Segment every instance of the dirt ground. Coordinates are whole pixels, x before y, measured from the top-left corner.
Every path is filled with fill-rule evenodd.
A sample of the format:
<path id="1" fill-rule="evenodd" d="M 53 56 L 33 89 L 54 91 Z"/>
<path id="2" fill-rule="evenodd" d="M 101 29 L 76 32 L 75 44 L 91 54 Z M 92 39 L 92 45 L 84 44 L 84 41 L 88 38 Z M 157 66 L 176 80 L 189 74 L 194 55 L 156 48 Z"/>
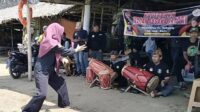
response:
<path id="1" fill-rule="evenodd" d="M 97 87 L 89 88 L 83 77 L 69 77 L 63 76 L 66 80 L 68 88 L 71 103 L 70 107 L 63 109 L 58 108 L 56 104 L 57 104 L 57 96 L 55 92 L 49 86 L 48 96 L 42 108 L 41 112 L 186 112 L 188 100 L 184 97 L 182 92 L 177 89 L 172 96 L 168 97 L 151 98 L 151 97 L 140 94 L 126 93 L 122 93 L 119 91 L 114 89 L 110 90 L 102 90 Z M 22 107 L 31 99 L 31 96 L 35 94 L 35 88 L 34 81 L 29 82 L 26 75 L 19 79 L 15 80 L 10 77 L 5 67 L 5 58 L 0 58 L 0 112 L 20 112 Z"/>

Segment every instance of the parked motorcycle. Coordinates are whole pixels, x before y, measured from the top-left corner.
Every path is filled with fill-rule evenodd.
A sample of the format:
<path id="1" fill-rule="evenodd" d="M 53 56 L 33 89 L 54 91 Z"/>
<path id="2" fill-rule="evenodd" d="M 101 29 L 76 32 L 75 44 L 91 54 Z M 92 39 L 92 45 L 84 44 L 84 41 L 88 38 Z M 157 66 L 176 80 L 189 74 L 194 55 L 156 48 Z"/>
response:
<path id="1" fill-rule="evenodd" d="M 18 51 L 11 51 L 9 54 L 8 62 L 7 63 L 7 67 L 9 68 L 9 72 L 12 78 L 17 79 L 21 77 L 21 74 L 28 72 L 28 57 L 26 52 L 21 52 L 24 50 L 20 50 Z M 39 47 L 37 44 L 33 44 L 32 47 L 32 69 L 33 71 L 34 67 L 38 53 Z M 18 47 L 19 49 L 22 48 L 21 44 L 19 44 Z"/>

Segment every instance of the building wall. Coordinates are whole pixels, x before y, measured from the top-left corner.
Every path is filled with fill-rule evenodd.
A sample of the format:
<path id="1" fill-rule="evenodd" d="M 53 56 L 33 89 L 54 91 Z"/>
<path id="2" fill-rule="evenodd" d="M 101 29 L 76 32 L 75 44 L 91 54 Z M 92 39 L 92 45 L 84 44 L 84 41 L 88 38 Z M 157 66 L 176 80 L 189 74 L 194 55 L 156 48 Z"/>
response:
<path id="1" fill-rule="evenodd" d="M 17 45 L 17 43 L 21 43 L 22 41 L 22 37 L 21 39 L 22 35 L 22 31 L 18 31 L 17 29 L 19 29 L 14 27 L 16 26 L 13 26 L 13 31 L 10 27 L 1 27 L 0 30 L 0 47 L 4 46 L 5 47 L 11 47 L 12 45 L 12 38 L 13 40 L 13 44 L 15 48 Z M 12 32 L 10 31 L 12 30 Z M 12 37 L 13 35 L 13 39 Z"/>
<path id="2" fill-rule="evenodd" d="M 65 19 L 60 19 L 55 16 L 54 17 L 48 18 L 36 18 L 32 20 L 32 25 L 31 25 L 34 29 L 34 37 L 39 36 L 42 32 L 42 27 L 46 25 L 47 26 L 52 23 L 54 22 L 58 22 L 59 23 L 65 28 L 65 32 L 67 37 L 72 40 L 73 38 L 73 34 L 75 30 L 76 22 Z"/>
<path id="3" fill-rule="evenodd" d="M 76 22 L 67 20 L 68 19 L 61 19 L 61 23 L 60 24 L 65 28 L 65 32 L 68 38 L 72 40 L 73 38 L 73 34 L 75 30 Z"/>

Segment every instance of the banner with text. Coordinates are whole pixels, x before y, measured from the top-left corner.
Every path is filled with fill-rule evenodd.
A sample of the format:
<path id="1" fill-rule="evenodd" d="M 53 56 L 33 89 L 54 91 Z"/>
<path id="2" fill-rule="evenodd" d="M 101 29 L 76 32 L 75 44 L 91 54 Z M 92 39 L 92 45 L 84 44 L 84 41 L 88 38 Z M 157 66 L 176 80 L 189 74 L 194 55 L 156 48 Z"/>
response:
<path id="1" fill-rule="evenodd" d="M 190 7 L 182 9 L 167 11 L 152 11 L 154 12 L 148 11 L 140 11 L 136 10 L 126 9 L 123 10 L 123 14 L 125 26 L 124 31 L 124 35 L 128 36 L 151 37 L 178 37 L 188 37 L 188 33 L 191 27 L 198 27 L 200 22 L 200 6 L 196 6 L 194 7 Z"/>

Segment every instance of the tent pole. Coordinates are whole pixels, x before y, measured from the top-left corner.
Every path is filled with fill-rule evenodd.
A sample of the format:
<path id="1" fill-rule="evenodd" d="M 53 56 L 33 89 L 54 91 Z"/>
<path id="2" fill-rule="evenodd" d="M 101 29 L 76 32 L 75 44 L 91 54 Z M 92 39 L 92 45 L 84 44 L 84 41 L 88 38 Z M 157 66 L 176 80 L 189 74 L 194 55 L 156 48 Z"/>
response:
<path id="1" fill-rule="evenodd" d="M 11 47 L 13 51 L 13 26 L 11 26 Z"/>
<path id="2" fill-rule="evenodd" d="M 29 8 L 30 8 L 28 1 L 27 4 L 27 28 L 28 42 L 28 80 L 32 81 L 32 59 L 31 44 L 31 30 L 30 32 L 31 28 L 31 23 L 30 12 Z"/>
<path id="3" fill-rule="evenodd" d="M 81 23 L 83 23 L 84 19 L 84 13 L 85 7 L 82 8 L 81 19 Z"/>
<path id="4" fill-rule="evenodd" d="M 96 12 L 94 11 L 93 16 L 93 20 L 92 27 L 95 23 L 96 15 Z"/>
<path id="5" fill-rule="evenodd" d="M 91 8 L 91 0 L 87 0 L 85 1 L 84 12 L 84 16 L 83 29 L 87 31 L 88 32 L 89 32 L 90 22 Z"/>
<path id="6" fill-rule="evenodd" d="M 103 25 L 103 18 L 104 12 L 104 8 L 102 8 L 101 13 L 101 19 L 100 30 L 102 30 L 102 25 L 103 27 L 102 23 Z"/>

